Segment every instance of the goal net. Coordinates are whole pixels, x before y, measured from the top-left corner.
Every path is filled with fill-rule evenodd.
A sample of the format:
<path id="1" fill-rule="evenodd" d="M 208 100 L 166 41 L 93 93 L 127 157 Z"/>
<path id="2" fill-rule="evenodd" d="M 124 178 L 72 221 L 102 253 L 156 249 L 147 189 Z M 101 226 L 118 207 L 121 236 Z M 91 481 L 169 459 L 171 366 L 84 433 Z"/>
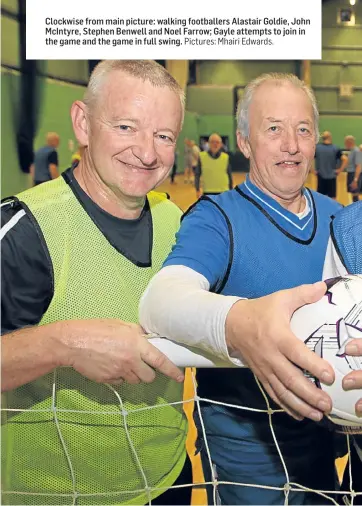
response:
<path id="1" fill-rule="evenodd" d="M 19 473 L 24 486 L 16 490 L 5 488 L 2 493 L 2 504 L 93 505 L 140 504 L 138 500 L 142 496 L 142 504 L 152 504 L 152 498 L 166 491 L 169 487 L 156 485 L 150 477 L 154 473 L 142 452 L 142 428 L 147 420 L 152 420 L 158 411 L 170 406 L 188 411 L 197 410 L 200 432 L 207 457 L 204 469 L 205 476 L 210 476 L 210 480 L 196 479 L 193 484 L 175 485 L 170 488 L 188 487 L 194 491 L 201 491 L 208 484 L 212 489 L 212 504 L 219 504 L 219 487 L 227 485 L 233 487 L 247 487 L 257 493 L 259 489 L 279 490 L 284 504 L 289 504 L 291 492 L 302 493 L 309 492 L 320 496 L 319 504 L 354 504 L 356 497 L 362 494 L 355 491 L 350 458 L 345 469 L 349 476 L 349 485 L 343 490 L 338 487 L 334 490 L 309 489 L 302 483 L 293 482 L 290 477 L 283 450 L 278 440 L 274 426 L 274 420 L 282 410 L 272 408 L 266 395 L 256 379 L 265 401 L 265 409 L 253 409 L 247 406 L 226 404 L 198 396 L 195 370 L 191 369 L 192 394 L 184 397 L 184 399 L 162 404 L 150 401 L 149 404 L 129 410 L 121 387 L 104 385 L 105 406 L 111 402 L 115 405 L 113 410 L 101 412 L 90 409 L 80 412 L 62 399 L 62 392 L 56 389 L 59 379 L 54 372 L 51 402 L 47 407 L 41 407 L 41 398 L 37 407 L 29 408 L 29 423 L 52 424 L 52 436 L 56 437 L 62 448 L 64 464 L 71 479 L 71 488 L 62 485 L 56 476 L 58 490 L 54 491 L 53 484 L 44 480 L 42 490 L 29 492 L 26 486 L 28 469 L 24 466 L 38 466 L 36 460 L 29 464 L 24 454 L 24 461 L 18 461 Z M 283 469 L 285 478 L 281 484 L 265 485 L 260 475 L 260 483 L 250 483 L 246 480 L 234 481 L 220 480 L 212 459 L 201 407 L 207 404 L 217 404 L 240 410 L 255 411 L 259 416 L 267 417 L 270 433 Z M 73 444 L 75 439 L 81 435 L 83 423 L 98 424 L 104 415 L 113 421 L 103 428 L 109 432 L 109 457 L 108 466 L 100 460 L 94 463 L 94 476 L 104 476 L 104 489 L 95 488 L 86 492 L 81 491 L 82 476 L 76 465 Z M 180 367 L 230 367 L 230 363 L 226 364 L 218 361 L 212 357 L 161 338 L 151 338 L 151 342 L 167 355 Z M 133 485 L 126 491 L 120 482 L 118 488 L 107 488 L 107 483 L 116 482 L 110 472 L 117 476 L 118 469 L 126 465 L 117 453 L 113 453 L 114 440 L 122 434 L 122 445 L 128 448 L 127 458 L 132 461 Z M 362 422 L 360 427 L 351 427 L 345 430 L 346 446 L 349 454 L 351 449 L 357 442 L 355 434 L 362 433 Z M 10 422 L 21 412 L 22 416 L 28 414 L 25 405 L 18 409 L 2 405 L 2 411 Z M 34 454 L 42 442 L 35 440 L 24 442 L 24 447 L 32 448 Z M 11 451 L 2 441 L 5 458 L 12 458 Z M 153 466 L 157 467 L 159 459 L 156 449 L 153 458 Z M 170 436 L 169 447 L 171 455 L 174 450 L 174 439 Z M 53 465 L 52 458 L 46 464 L 51 471 Z M 87 441 L 87 445 L 96 445 L 98 441 Z M 198 500 L 195 504 L 209 504 Z M 159 436 L 156 431 L 154 435 L 156 441 Z M 203 497 L 206 502 L 205 492 Z"/>

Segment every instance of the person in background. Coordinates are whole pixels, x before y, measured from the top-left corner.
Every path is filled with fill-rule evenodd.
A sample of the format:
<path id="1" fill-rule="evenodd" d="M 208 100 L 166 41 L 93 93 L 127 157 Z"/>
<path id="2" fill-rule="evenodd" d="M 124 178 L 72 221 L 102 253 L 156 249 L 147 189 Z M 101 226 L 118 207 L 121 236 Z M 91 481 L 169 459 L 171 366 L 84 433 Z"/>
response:
<path id="1" fill-rule="evenodd" d="M 83 146 L 78 145 L 78 147 L 76 151 L 73 154 L 71 158 L 71 168 L 76 168 L 79 163 L 81 159 L 84 148 Z"/>
<path id="2" fill-rule="evenodd" d="M 34 161 L 30 168 L 30 173 L 32 177 L 34 186 L 57 178 L 59 175 L 58 164 L 58 156 L 57 149 L 60 142 L 60 138 L 58 134 L 54 132 L 48 132 L 46 136 L 46 145 L 36 151 L 34 157 Z"/>
<path id="3" fill-rule="evenodd" d="M 184 183 L 188 183 L 191 181 L 191 177 L 193 172 L 192 167 L 193 160 L 192 149 L 192 142 L 190 139 L 186 138 L 184 140 Z"/>
<path id="4" fill-rule="evenodd" d="M 345 170 L 348 161 L 348 157 L 344 155 L 339 147 L 333 144 L 332 139 L 332 135 L 328 130 L 322 133 L 322 143 L 318 143 L 316 147 L 315 160 L 315 170 L 314 172 L 318 179 L 317 191 L 322 194 L 334 199 L 336 199 L 337 189 L 337 175 Z"/>
<path id="5" fill-rule="evenodd" d="M 349 151 L 348 156 L 348 161 L 346 166 L 347 178 L 347 190 L 352 196 L 352 201 L 355 202 L 359 200 L 359 195 L 362 190 L 362 176 L 361 172 L 362 158 L 362 153 L 356 145 L 354 136 L 350 135 L 345 137 L 345 148 Z"/>
<path id="6" fill-rule="evenodd" d="M 200 180 L 202 178 L 203 195 L 215 195 L 228 190 L 232 189 L 233 184 L 230 159 L 228 154 L 223 151 L 222 146 L 222 140 L 219 134 L 214 133 L 210 135 L 208 142 L 209 146 L 209 151 L 202 151 L 199 155 L 199 161 L 195 169 L 195 186 L 197 198 L 201 197 Z"/>
<path id="7" fill-rule="evenodd" d="M 175 180 L 175 178 L 177 171 L 179 155 L 177 150 L 175 153 L 175 160 L 173 166 L 171 170 L 170 177 L 170 183 L 173 184 L 177 184 Z"/>
<path id="8" fill-rule="evenodd" d="M 198 164 L 199 163 L 200 149 L 199 147 L 194 140 L 191 140 L 190 145 L 191 143 L 191 150 L 192 162 L 191 160 L 192 167 L 192 171 L 194 178 L 195 176 L 195 171 Z"/>

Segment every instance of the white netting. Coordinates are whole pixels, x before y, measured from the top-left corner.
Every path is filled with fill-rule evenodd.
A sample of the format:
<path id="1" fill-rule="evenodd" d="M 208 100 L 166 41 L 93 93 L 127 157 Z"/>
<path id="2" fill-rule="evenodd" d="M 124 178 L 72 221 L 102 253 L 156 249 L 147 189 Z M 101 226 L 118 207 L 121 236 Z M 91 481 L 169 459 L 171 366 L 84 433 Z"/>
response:
<path id="1" fill-rule="evenodd" d="M 336 499 L 337 496 L 343 497 L 343 503 L 353 505 L 357 495 L 362 495 L 362 492 L 355 492 L 352 477 L 352 471 L 349 458 L 348 469 L 350 479 L 348 490 L 323 490 L 309 489 L 299 483 L 290 482 L 287 466 L 284 459 L 283 454 L 274 431 L 273 420 L 274 416 L 283 410 L 273 410 L 270 406 L 269 401 L 260 384 L 258 384 L 263 394 L 266 406 L 265 410 L 254 409 L 242 406 L 217 402 L 209 399 L 201 398 L 197 395 L 197 388 L 194 370 L 192 370 L 192 380 L 195 394 L 189 398 L 174 404 L 183 404 L 193 403 L 200 417 L 201 429 L 212 477 L 212 481 L 207 482 L 193 483 L 171 487 L 175 489 L 187 487 L 202 487 L 207 484 L 213 486 L 213 505 L 218 504 L 218 485 L 228 485 L 238 487 L 251 487 L 255 489 L 281 490 L 284 498 L 284 504 L 289 504 L 288 500 L 290 492 L 303 492 L 308 491 L 318 494 L 321 500 L 319 504 L 339 504 Z M 257 412 L 268 416 L 270 430 L 285 474 L 285 483 L 281 486 L 265 486 L 256 484 L 227 481 L 218 481 L 209 448 L 200 402 L 217 404 L 237 409 Z M 52 504 L 87 504 L 87 499 L 92 504 L 102 504 L 102 497 L 107 496 L 107 505 L 112 495 L 116 498 L 114 504 L 120 504 L 118 499 L 121 495 L 127 503 L 126 495 L 135 496 L 139 493 L 144 492 L 148 498 L 147 504 L 152 504 L 151 493 L 156 490 L 163 492 L 167 490 L 166 488 L 155 489 L 150 486 L 147 476 L 147 472 L 142 468 L 141 460 L 138 455 L 128 427 L 127 417 L 131 414 L 135 415 L 138 411 L 162 409 L 162 405 L 150 406 L 137 410 L 128 411 L 124 409 L 124 402 L 116 389 L 108 384 L 108 388 L 112 391 L 119 406 L 118 416 L 120 416 L 127 435 L 127 439 L 136 461 L 144 485 L 142 489 L 136 490 L 89 494 L 79 493 L 77 489 L 77 476 L 67 446 L 67 441 L 63 434 L 58 419 L 62 412 L 76 412 L 70 410 L 58 409 L 56 403 L 56 377 L 54 372 L 53 402 L 50 410 L 66 457 L 73 484 L 73 493 L 53 494 L 52 499 Z M 42 494 L 42 492 L 32 493 L 3 490 L 3 504 L 36 504 L 30 496 L 39 498 L 43 495 L 50 496 L 49 492 Z M 114 412 L 90 412 L 85 412 L 90 418 L 94 415 L 107 414 L 114 416 Z M 346 435 L 349 454 L 350 453 L 351 435 Z M 2 411 L 17 412 L 21 410 L 2 408 Z M 9 496 L 13 497 L 10 503 L 6 500 Z M 155 462 L 157 465 L 157 455 L 155 455 Z"/>

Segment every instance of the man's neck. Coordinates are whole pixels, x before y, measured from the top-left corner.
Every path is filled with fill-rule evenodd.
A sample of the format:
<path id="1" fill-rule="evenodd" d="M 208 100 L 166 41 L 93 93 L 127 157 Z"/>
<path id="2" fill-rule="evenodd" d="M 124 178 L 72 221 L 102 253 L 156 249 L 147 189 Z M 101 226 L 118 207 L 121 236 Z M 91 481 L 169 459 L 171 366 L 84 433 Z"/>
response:
<path id="1" fill-rule="evenodd" d="M 299 214 L 303 212 L 305 208 L 306 204 L 306 200 L 301 190 L 293 194 L 289 195 L 282 196 L 273 192 L 269 190 L 260 182 L 254 176 L 250 175 L 249 177 L 251 182 L 256 186 L 264 193 L 279 203 L 282 207 L 295 214 Z"/>
<path id="2" fill-rule="evenodd" d="M 94 170 L 89 168 L 82 160 L 74 170 L 74 176 L 80 186 L 93 202 L 106 212 L 118 218 L 131 220 L 136 219 L 140 216 L 145 203 L 145 197 L 129 197 L 124 195 L 116 188 L 111 188 L 105 185 Z"/>

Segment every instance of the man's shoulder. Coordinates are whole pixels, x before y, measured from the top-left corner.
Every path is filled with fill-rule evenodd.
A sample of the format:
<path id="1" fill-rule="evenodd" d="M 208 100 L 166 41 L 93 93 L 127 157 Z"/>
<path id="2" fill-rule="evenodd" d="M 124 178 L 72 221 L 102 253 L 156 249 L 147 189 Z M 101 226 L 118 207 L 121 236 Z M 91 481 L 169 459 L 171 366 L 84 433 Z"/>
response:
<path id="1" fill-rule="evenodd" d="M 19 212 L 22 212 L 22 216 L 25 212 L 22 204 L 17 197 L 7 197 L 1 200 L 1 228 L 14 218 L 14 216 L 17 216 Z"/>
<path id="2" fill-rule="evenodd" d="M 362 265 L 361 245 L 362 237 L 362 201 L 351 204 L 344 208 L 337 213 L 331 223 L 331 236 L 334 246 L 339 253 L 340 258 L 342 258 L 344 264 L 349 272 L 357 273 L 361 273 Z"/>
<path id="3" fill-rule="evenodd" d="M 336 213 L 334 217 L 333 224 L 333 228 L 335 231 L 343 229 L 353 229 L 358 227 L 362 229 L 362 201 L 358 201 L 340 209 Z"/>
<path id="4" fill-rule="evenodd" d="M 196 214 L 200 220 L 206 221 L 214 219 L 218 216 L 225 215 L 229 207 L 235 207 L 236 204 L 244 199 L 239 199 L 236 189 L 225 191 L 219 194 L 203 196 L 185 211 L 184 217 L 190 214 Z"/>
<path id="5" fill-rule="evenodd" d="M 51 152 L 56 151 L 54 147 L 47 145 L 43 145 L 45 146 L 41 146 L 37 151 L 36 149 L 36 154 L 46 153 L 50 153 Z"/>
<path id="6" fill-rule="evenodd" d="M 28 208 L 16 197 L 12 197 L 1 200 L 1 239 L 4 245 L 8 240 L 19 245 L 16 247 L 21 247 L 31 251 L 31 245 L 32 241 L 38 241 L 38 234 L 36 228 L 35 221 Z"/>
<path id="7" fill-rule="evenodd" d="M 183 213 L 182 209 L 174 202 L 171 200 L 170 195 L 166 192 L 157 191 L 153 190 L 154 191 L 149 192 L 147 196 L 149 203 L 150 203 L 151 209 L 159 204 L 163 204 L 166 212 L 166 207 L 168 213 L 173 212 L 178 218 Z"/>

